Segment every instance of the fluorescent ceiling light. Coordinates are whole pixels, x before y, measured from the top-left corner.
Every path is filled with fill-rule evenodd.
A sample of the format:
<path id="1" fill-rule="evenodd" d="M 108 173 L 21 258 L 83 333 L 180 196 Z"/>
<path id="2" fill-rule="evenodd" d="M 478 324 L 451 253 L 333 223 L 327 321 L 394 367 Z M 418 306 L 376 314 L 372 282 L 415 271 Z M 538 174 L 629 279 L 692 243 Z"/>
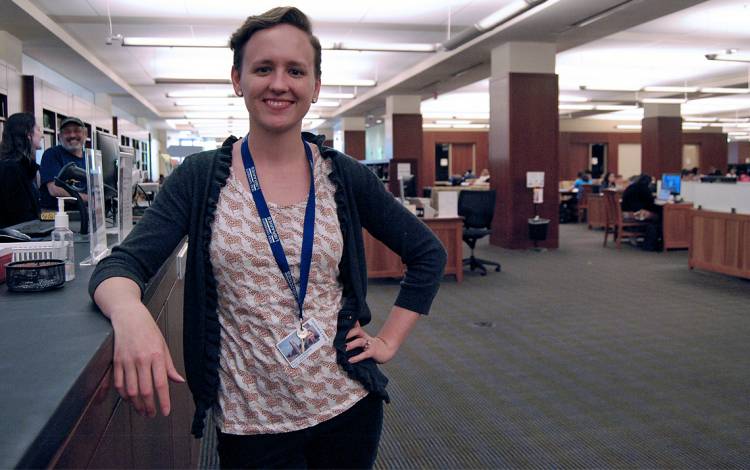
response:
<path id="1" fill-rule="evenodd" d="M 641 130 L 642 126 L 641 125 L 631 124 L 620 124 L 615 126 L 617 129 L 630 130 Z"/>
<path id="2" fill-rule="evenodd" d="M 576 22 L 571 25 L 579 28 L 584 27 L 601 20 L 605 18 L 629 7 L 634 0 L 626 0 L 624 1 L 604 10 Z M 636 4 L 641 2 L 644 0 L 635 0 Z"/>
<path id="3" fill-rule="evenodd" d="M 733 136 L 741 136 L 750 135 L 750 133 L 746 132 L 729 132 L 728 135 Z"/>
<path id="4" fill-rule="evenodd" d="M 683 104 L 687 102 L 687 100 L 682 98 L 644 98 L 640 100 L 642 103 L 661 104 Z"/>
<path id="5" fill-rule="evenodd" d="M 228 48 L 228 43 L 227 39 L 213 39 L 203 38 L 181 37 L 123 37 L 121 44 L 125 47 L 188 47 L 211 48 Z"/>
<path id="6" fill-rule="evenodd" d="M 559 102 L 585 102 L 589 101 L 589 98 L 581 96 L 564 95 L 560 95 L 559 98 Z"/>
<path id="7" fill-rule="evenodd" d="M 719 87 L 705 87 L 700 89 L 700 93 L 725 94 L 746 94 L 750 93 L 750 88 L 741 88 Z"/>
<path id="8" fill-rule="evenodd" d="M 377 84 L 377 80 L 363 79 L 333 79 L 322 77 L 322 86 L 334 86 L 357 87 L 373 87 Z"/>
<path id="9" fill-rule="evenodd" d="M 648 86 L 643 88 L 643 91 L 648 92 L 653 92 L 676 93 L 693 93 L 698 91 L 698 87 L 676 86 Z"/>
<path id="10" fill-rule="evenodd" d="M 353 99 L 357 96 L 353 93 L 328 92 L 319 92 L 319 99 Z"/>
<path id="11" fill-rule="evenodd" d="M 158 77 L 154 79 L 155 84 L 162 85 L 231 85 L 231 80 L 228 78 L 192 78 L 170 77 Z M 322 82 L 322 86 L 362 87 L 373 87 L 378 83 L 374 80 L 366 79 L 336 79 L 323 77 Z"/>
<path id="12" fill-rule="evenodd" d="M 600 111 L 620 111 L 627 110 L 636 109 L 639 107 L 636 105 L 595 105 L 594 109 Z"/>
<path id="13" fill-rule="evenodd" d="M 612 86 L 612 87 L 596 85 L 593 86 L 589 85 L 582 85 L 578 88 L 585 91 L 594 91 L 617 92 L 634 92 L 642 90 L 640 86 L 635 87 L 621 86 Z"/>
<path id="14" fill-rule="evenodd" d="M 718 120 L 719 122 L 728 123 L 741 123 L 750 122 L 750 118 L 719 118 Z"/>
<path id="15" fill-rule="evenodd" d="M 592 110 L 594 109 L 594 105 L 584 104 L 561 104 L 558 106 L 559 110 Z"/>
<path id="16" fill-rule="evenodd" d="M 436 124 L 449 125 L 462 125 L 471 124 L 471 120 L 436 120 L 435 122 Z"/>
<path id="17" fill-rule="evenodd" d="M 423 123 L 423 128 L 450 128 L 450 125 L 441 124 L 431 123 Z"/>
<path id="18" fill-rule="evenodd" d="M 476 123 L 474 124 L 463 124 L 453 125 L 452 128 L 459 129 L 487 129 L 490 127 L 489 124 L 480 124 Z"/>
<path id="19" fill-rule="evenodd" d="M 457 119 L 480 120 L 489 120 L 489 113 L 477 112 L 461 112 L 457 113 L 449 112 L 426 112 L 422 113 L 423 119 Z"/>
<path id="20" fill-rule="evenodd" d="M 226 88 L 224 89 L 198 89 L 178 90 L 166 93 L 166 98 L 213 98 L 211 97 L 227 98 L 236 97 L 236 96 L 231 88 Z"/>
<path id="21" fill-rule="evenodd" d="M 121 43 L 122 47 L 176 47 L 199 48 L 228 48 L 228 42 L 226 38 L 204 38 L 182 37 L 123 37 Z M 413 43 L 363 43 L 335 42 L 333 43 L 321 44 L 323 50 L 329 50 L 370 51 L 381 52 L 433 52 L 437 49 L 435 44 Z"/>
<path id="22" fill-rule="evenodd" d="M 688 116 L 683 118 L 684 121 L 695 122 L 702 122 L 706 123 L 715 122 L 719 119 L 715 117 L 690 117 Z"/>
<path id="23" fill-rule="evenodd" d="M 434 52 L 438 49 L 436 44 L 415 43 L 380 43 L 335 42 L 331 43 L 321 43 L 322 49 L 327 50 L 362 51 L 383 52 Z"/>
<path id="24" fill-rule="evenodd" d="M 698 130 L 703 128 L 704 126 L 700 124 L 683 123 L 682 125 L 682 129 L 685 130 Z"/>
<path id="25" fill-rule="evenodd" d="M 175 101 L 173 105 L 178 106 L 239 106 L 244 105 L 244 101 L 240 98 L 183 98 Z"/>
<path id="26" fill-rule="evenodd" d="M 229 119 L 233 118 L 240 119 L 247 119 L 247 110 L 243 109 L 239 110 L 238 108 L 238 112 L 194 112 L 186 112 L 184 116 L 188 119 Z"/>

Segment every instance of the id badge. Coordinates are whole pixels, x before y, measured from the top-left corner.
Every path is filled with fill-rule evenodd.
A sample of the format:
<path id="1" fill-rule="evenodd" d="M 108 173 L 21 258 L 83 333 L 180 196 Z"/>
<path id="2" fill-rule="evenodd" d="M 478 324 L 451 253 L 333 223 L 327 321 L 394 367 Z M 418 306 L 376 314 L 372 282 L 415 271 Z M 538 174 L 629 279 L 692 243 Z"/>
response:
<path id="1" fill-rule="evenodd" d="M 284 339 L 277 343 L 276 347 L 291 367 L 295 368 L 309 356 L 320 348 L 328 339 L 323 330 L 312 317 L 302 324 L 301 329 L 296 329 L 287 335 Z"/>

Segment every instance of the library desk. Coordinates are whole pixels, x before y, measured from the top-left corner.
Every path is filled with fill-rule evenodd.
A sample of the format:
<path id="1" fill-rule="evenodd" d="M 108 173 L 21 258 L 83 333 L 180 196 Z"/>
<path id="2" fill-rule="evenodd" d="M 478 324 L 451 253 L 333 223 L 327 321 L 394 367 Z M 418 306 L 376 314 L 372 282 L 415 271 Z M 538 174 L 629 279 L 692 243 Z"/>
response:
<path id="1" fill-rule="evenodd" d="M 463 254 L 462 241 L 463 219 L 459 217 L 443 218 L 425 218 L 421 219 L 433 232 L 440 240 L 447 252 L 447 261 L 444 275 L 455 275 L 457 283 L 463 280 Z M 405 267 L 401 261 L 400 257 L 364 230 L 364 240 L 367 268 L 369 278 L 399 278 L 403 276 Z"/>

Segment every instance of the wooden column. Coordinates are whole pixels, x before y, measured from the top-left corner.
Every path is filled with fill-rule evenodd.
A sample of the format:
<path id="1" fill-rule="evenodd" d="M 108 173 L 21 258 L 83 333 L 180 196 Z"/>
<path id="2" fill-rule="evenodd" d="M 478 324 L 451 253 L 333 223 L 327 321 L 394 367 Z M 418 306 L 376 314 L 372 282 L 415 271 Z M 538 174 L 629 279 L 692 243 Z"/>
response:
<path id="1" fill-rule="evenodd" d="M 353 157 L 359 160 L 364 160 L 366 155 L 365 150 L 365 130 L 344 130 L 344 153 Z"/>
<path id="2" fill-rule="evenodd" d="M 645 117 L 642 122 L 642 172 L 658 179 L 664 173 L 679 173 L 682 165 L 682 117 L 672 117 L 658 116 L 656 117 Z"/>

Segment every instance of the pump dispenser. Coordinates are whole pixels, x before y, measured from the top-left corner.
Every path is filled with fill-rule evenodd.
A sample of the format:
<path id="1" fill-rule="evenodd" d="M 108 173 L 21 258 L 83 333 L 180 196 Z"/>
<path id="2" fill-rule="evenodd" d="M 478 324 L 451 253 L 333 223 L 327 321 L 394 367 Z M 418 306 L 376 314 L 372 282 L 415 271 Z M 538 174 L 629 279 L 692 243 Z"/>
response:
<path id="1" fill-rule="evenodd" d="M 75 257 L 74 236 L 73 232 L 69 229 L 69 218 L 64 208 L 65 200 L 76 200 L 75 198 L 69 197 L 57 197 L 58 203 L 58 211 L 55 216 L 55 227 L 52 233 L 53 252 L 55 258 L 64 261 L 65 265 L 65 282 L 75 279 Z"/>

